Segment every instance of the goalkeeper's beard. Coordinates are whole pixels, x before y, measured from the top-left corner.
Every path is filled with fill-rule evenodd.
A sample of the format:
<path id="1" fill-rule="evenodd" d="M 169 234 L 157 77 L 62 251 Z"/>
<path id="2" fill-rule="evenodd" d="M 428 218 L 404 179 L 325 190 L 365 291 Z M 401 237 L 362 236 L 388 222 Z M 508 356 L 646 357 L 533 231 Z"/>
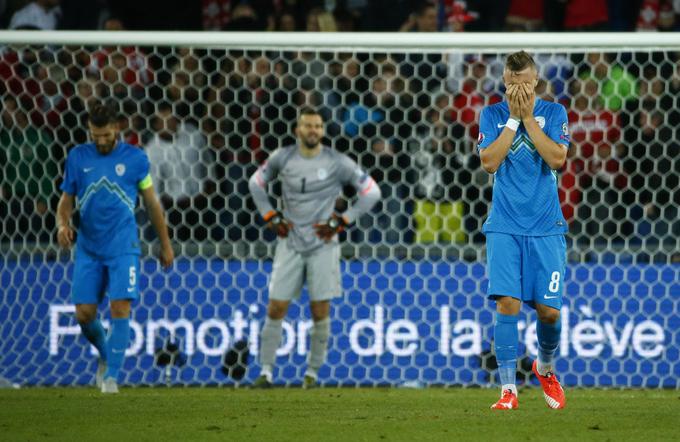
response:
<path id="1" fill-rule="evenodd" d="M 320 143 L 320 137 L 314 135 L 310 135 L 305 138 L 302 139 L 302 145 L 305 149 L 312 150 L 318 147 Z"/>

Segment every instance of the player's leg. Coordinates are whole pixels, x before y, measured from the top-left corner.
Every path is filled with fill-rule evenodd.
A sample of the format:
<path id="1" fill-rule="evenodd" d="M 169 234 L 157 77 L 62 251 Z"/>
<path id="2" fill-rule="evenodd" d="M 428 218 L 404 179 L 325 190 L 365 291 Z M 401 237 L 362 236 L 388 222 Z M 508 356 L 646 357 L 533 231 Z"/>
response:
<path id="1" fill-rule="evenodd" d="M 309 388 L 315 386 L 318 378 L 318 370 L 325 363 L 326 359 L 330 334 L 330 300 L 341 295 L 342 291 L 341 284 L 339 252 L 339 245 L 334 243 L 322 246 L 306 258 L 307 282 L 309 291 L 311 315 L 314 323 L 310 333 L 310 350 L 307 361 L 308 364 L 303 383 L 304 388 Z"/>
<path id="2" fill-rule="evenodd" d="M 97 306 L 101 299 L 104 283 L 102 263 L 81 250 L 77 250 L 74 268 L 72 288 L 72 301 L 76 307 L 76 319 L 83 334 L 89 342 L 97 348 L 99 355 L 98 367 L 96 375 L 96 384 L 100 388 L 106 364 L 107 355 L 106 348 L 106 333 L 97 315 Z"/>
<path id="3" fill-rule="evenodd" d="M 106 367 L 107 354 L 106 347 L 106 333 L 100 321 L 97 316 L 97 304 L 76 304 L 76 318 L 80 326 L 82 332 L 89 342 L 97 348 L 99 355 L 97 371 L 95 376 L 96 386 L 101 388 Z"/>
<path id="4" fill-rule="evenodd" d="M 289 248 L 286 239 L 280 239 L 277 244 L 269 287 L 269 302 L 267 316 L 260 337 L 261 342 L 259 356 L 261 371 L 253 386 L 258 388 L 271 386 L 273 379 L 273 371 L 276 355 L 276 351 L 280 345 L 282 337 L 282 324 L 287 312 L 290 301 L 298 297 L 302 288 L 303 280 L 303 262 L 299 253 Z"/>
<path id="5" fill-rule="evenodd" d="M 267 315 L 264 325 L 260 334 L 260 350 L 259 357 L 261 368 L 260 374 L 253 386 L 259 388 L 263 388 L 270 387 L 273 382 L 273 372 L 276 356 L 276 351 L 280 345 L 282 337 L 282 324 L 287 312 L 290 301 L 286 301 L 274 299 L 269 300 Z"/>
<path id="6" fill-rule="evenodd" d="M 110 299 L 111 325 L 107 342 L 107 369 L 104 375 L 104 381 L 102 387 L 102 392 L 109 393 L 118 393 L 117 384 L 120 370 L 123 364 L 125 353 L 128 347 L 130 338 L 130 320 L 131 302 L 138 298 L 138 291 L 139 257 L 135 255 L 124 255 L 113 259 L 107 260 L 106 267 L 108 274 L 108 292 Z"/>
<path id="7" fill-rule="evenodd" d="M 522 297 L 521 274 L 521 237 L 499 233 L 487 233 L 487 254 L 489 281 L 487 296 L 496 301 L 496 314 L 494 328 L 494 349 L 498 366 L 498 372 L 501 384 L 501 399 L 491 406 L 495 409 L 513 409 L 518 407 L 516 380 L 517 360 L 517 352 L 519 340 L 517 326 Z"/>
<path id="8" fill-rule="evenodd" d="M 533 238 L 531 254 L 534 258 L 533 266 L 536 270 L 534 284 L 533 296 L 538 318 L 537 325 L 538 351 L 538 358 L 533 365 L 533 369 L 542 386 L 546 403 L 551 408 L 563 408 L 566 403 L 564 392 L 555 374 L 554 361 L 560 340 L 561 330 L 560 310 L 562 305 L 563 282 L 566 264 L 566 242 L 563 235 Z"/>

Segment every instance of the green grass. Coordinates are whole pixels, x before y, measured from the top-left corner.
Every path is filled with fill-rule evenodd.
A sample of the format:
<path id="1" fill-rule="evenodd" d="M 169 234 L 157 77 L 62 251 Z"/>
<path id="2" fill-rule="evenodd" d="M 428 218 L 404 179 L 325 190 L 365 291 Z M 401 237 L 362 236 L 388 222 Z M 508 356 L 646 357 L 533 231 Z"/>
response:
<path id="1" fill-rule="evenodd" d="M 452 388 L 408 389 L 371 388 L 353 389 L 322 388 L 314 390 L 288 389 L 257 390 L 222 388 L 123 388 L 120 395 L 103 397 L 95 388 L 28 388 L 19 390 L 0 390 L 0 440 L 111 440 L 126 442 L 142 440 L 352 441 L 488 440 L 579 441 L 593 440 L 630 441 L 680 440 L 680 390 L 615 390 L 575 389 L 567 391 L 568 408 L 557 411 L 546 408 L 539 388 L 520 392 L 520 409 L 513 411 L 490 411 L 489 406 L 498 396 L 497 390 Z"/>

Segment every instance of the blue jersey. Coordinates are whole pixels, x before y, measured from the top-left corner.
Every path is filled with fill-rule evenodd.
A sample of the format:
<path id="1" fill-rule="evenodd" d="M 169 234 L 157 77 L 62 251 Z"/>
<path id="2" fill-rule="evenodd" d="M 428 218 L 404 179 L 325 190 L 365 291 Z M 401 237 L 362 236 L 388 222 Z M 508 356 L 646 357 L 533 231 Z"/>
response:
<path id="1" fill-rule="evenodd" d="M 61 186 L 61 190 L 76 197 L 77 206 L 80 213 L 80 223 L 76 246 L 97 257 L 108 258 L 129 254 L 140 254 L 138 231 L 134 214 L 138 191 L 150 187 L 149 162 L 146 154 L 138 147 L 121 142 L 107 155 L 101 155 L 94 144 L 85 144 L 77 146 L 69 152 L 66 163 L 64 180 Z"/>
<path id="2" fill-rule="evenodd" d="M 520 124 L 508 154 L 494 175 L 492 206 L 490 213 L 483 226 L 482 232 L 496 232 L 519 235 L 534 236 L 542 236 L 568 233 L 568 228 L 560 207 L 557 183 L 557 173 L 549 167 L 537 151 L 524 126 Z M 566 148 L 569 144 L 568 122 L 566 110 L 562 105 L 537 99 L 534 108 L 534 115 L 537 122 L 549 138 Z M 510 114 L 507 101 L 485 107 L 481 112 L 478 146 L 480 150 L 485 148 L 499 137 Z"/>

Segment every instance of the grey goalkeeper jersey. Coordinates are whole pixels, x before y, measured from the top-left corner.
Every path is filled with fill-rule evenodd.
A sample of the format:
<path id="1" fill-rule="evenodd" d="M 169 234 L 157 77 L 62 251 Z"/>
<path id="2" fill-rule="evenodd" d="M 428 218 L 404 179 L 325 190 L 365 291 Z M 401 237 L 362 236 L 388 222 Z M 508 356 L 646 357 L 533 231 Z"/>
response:
<path id="1" fill-rule="evenodd" d="M 267 191 L 267 184 L 278 178 L 282 182 L 283 216 L 294 225 L 289 235 L 289 246 L 300 252 L 310 251 L 322 245 L 323 241 L 316 236 L 313 225 L 328 220 L 334 211 L 336 199 L 341 194 L 343 186 L 349 184 L 357 190 L 357 201 L 343 214 L 350 223 L 354 222 L 359 216 L 371 209 L 381 196 L 379 188 L 372 178 L 357 165 L 351 158 L 323 145 L 319 155 L 308 159 L 301 155 L 297 145 L 277 149 L 261 167 L 251 177 L 249 181 L 250 192 L 261 215 L 264 216 L 273 210 Z M 333 240 L 337 242 L 337 235 Z"/>

